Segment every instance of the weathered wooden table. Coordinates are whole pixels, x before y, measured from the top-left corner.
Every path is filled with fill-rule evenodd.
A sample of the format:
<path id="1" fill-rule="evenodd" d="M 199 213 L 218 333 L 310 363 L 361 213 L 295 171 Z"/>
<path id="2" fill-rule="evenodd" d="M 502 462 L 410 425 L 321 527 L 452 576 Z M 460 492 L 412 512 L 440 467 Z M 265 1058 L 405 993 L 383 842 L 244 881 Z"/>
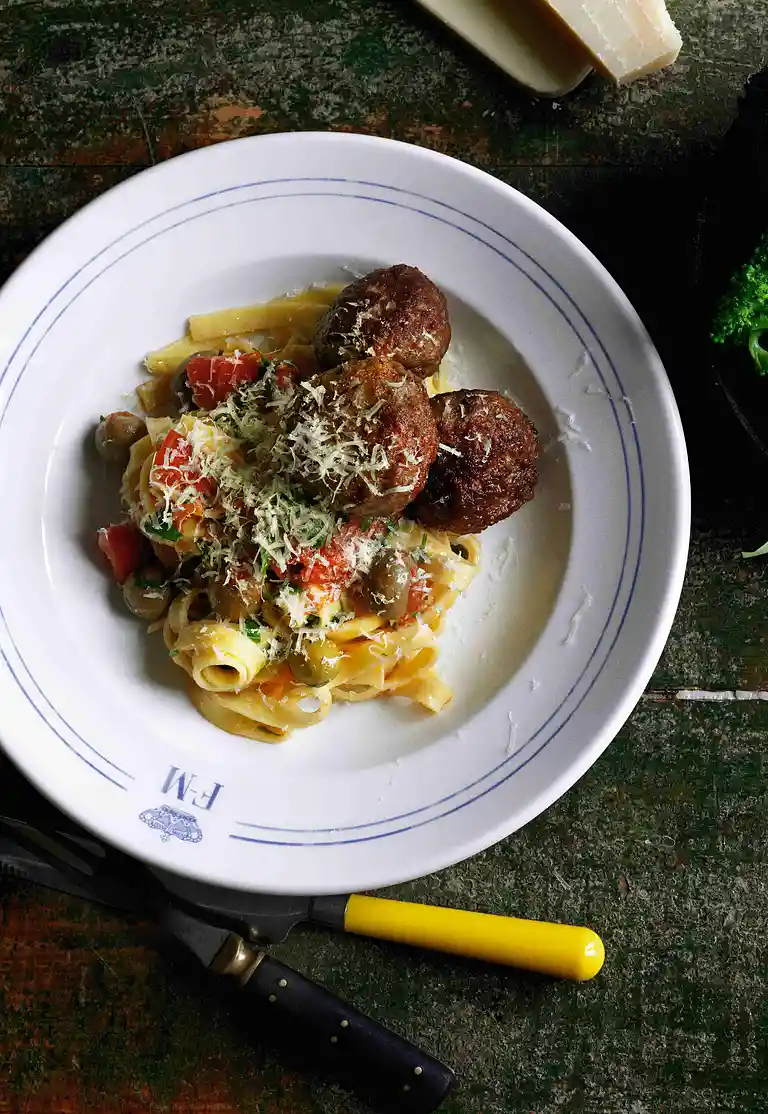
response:
<path id="1" fill-rule="evenodd" d="M 590 923 L 603 934 L 609 955 L 603 973 L 592 984 L 573 986 L 352 938 L 297 931 L 279 954 L 453 1064 L 461 1083 L 445 1114 L 764 1114 L 768 1106 L 768 810 L 766 806 L 768 718 L 768 590 L 764 563 L 742 563 L 739 548 L 768 536 L 764 476 L 710 386 L 689 311 L 696 281 L 699 203 L 711 152 L 728 126 L 742 82 L 768 55 L 765 0 L 672 0 L 687 46 L 673 71 L 620 91 L 594 79 L 561 103 L 536 103 L 405 0 L 3 0 L 0 16 L 0 278 L 5 276 L 43 236 L 90 198 L 155 161 L 226 138 L 286 129 L 341 129 L 398 137 L 459 156 L 525 191 L 569 225 L 609 267 L 642 314 L 667 363 L 687 424 L 693 466 L 695 522 L 688 579 L 675 629 L 651 688 L 614 744 L 568 796 L 522 832 L 468 863 L 394 891 L 401 896 L 513 914 Z M 194 977 L 157 952 L 151 929 L 44 892 L 4 887 L 0 907 L 0 1114 L 131 1114 L 160 1111 L 226 1114 L 350 1114 L 363 1109 L 345 1093 L 305 1074 L 295 1057 L 254 1037 L 202 993 Z M 0 809 L 35 797 L 6 765 L 0 766 Z"/>

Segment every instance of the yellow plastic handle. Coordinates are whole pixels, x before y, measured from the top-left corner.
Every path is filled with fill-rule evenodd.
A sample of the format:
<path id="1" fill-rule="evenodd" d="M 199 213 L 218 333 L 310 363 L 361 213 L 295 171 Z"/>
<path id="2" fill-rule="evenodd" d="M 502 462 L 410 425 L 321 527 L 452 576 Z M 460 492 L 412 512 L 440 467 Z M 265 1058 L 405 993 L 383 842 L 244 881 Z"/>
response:
<path id="1" fill-rule="evenodd" d="M 356 895 L 351 895 L 346 910 L 344 928 L 349 932 L 447 952 L 526 969 L 558 977 L 581 981 L 589 979 L 598 973 L 604 963 L 604 946 L 599 936 L 589 928 L 492 915 Z"/>

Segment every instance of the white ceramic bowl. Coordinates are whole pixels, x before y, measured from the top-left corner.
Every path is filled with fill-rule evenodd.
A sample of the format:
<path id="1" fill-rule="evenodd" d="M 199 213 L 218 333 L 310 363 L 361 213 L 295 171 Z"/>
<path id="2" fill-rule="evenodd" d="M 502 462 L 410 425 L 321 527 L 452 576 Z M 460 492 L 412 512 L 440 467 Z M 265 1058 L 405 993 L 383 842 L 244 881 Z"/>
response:
<path id="1" fill-rule="evenodd" d="M 291 893 L 330 893 L 372 888 L 424 874 L 473 854 L 528 822 L 574 784 L 612 739 L 642 692 L 666 640 L 681 589 L 689 531 L 689 484 L 683 435 L 670 387 L 654 347 L 625 297 L 594 257 L 551 216 L 519 193 L 473 168 L 415 146 L 350 135 L 290 134 L 235 141 L 185 155 L 134 177 L 91 204 L 57 231 L 27 261 L 0 293 L 0 522 L 0 733 L 5 749 L 39 788 L 78 820 L 133 854 L 177 873 L 245 889 Z M 183 675 L 123 608 L 94 550 L 94 530 L 117 513 L 116 480 L 106 478 L 85 449 L 99 414 L 125 406 L 146 351 L 179 336 L 190 313 L 264 299 L 305 285 L 396 262 L 418 265 L 442 287 L 449 300 L 455 339 L 451 354 L 456 385 L 507 389 L 533 417 L 547 446 L 537 497 L 511 519 L 483 533 L 483 571 L 452 612 L 443 640 L 442 670 L 457 694 L 449 709 L 434 718 L 387 702 L 335 708 L 323 724 L 273 747 L 219 733 L 193 710 L 183 690 Z"/>

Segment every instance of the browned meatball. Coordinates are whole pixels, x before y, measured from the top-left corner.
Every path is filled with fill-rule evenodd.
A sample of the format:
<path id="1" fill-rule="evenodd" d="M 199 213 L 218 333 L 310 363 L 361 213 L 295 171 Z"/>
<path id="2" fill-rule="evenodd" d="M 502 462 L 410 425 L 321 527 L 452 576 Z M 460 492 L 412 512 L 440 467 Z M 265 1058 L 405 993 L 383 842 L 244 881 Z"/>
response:
<path id="1" fill-rule="evenodd" d="M 482 390 L 461 390 L 435 396 L 430 402 L 437 423 L 439 447 L 437 458 L 429 473 L 426 486 L 408 512 L 425 526 L 456 533 L 476 533 L 512 514 L 533 497 L 537 478 L 536 460 L 539 454 L 538 436 L 535 427 L 525 413 L 497 392 Z"/>
<path id="2" fill-rule="evenodd" d="M 408 369 L 425 376 L 433 373 L 450 345 L 451 333 L 445 297 L 435 284 L 417 268 L 400 264 L 372 271 L 343 289 L 319 322 L 315 339 L 317 358 L 322 368 L 332 368 L 345 361 L 372 356 L 395 359 Z"/>
<path id="3" fill-rule="evenodd" d="M 275 449 L 293 475 L 309 493 L 328 501 L 334 508 L 359 516 L 387 516 L 397 514 L 421 491 L 437 451 L 436 425 L 423 382 L 395 361 L 373 358 L 344 364 L 337 369 L 312 376 L 298 388 L 296 398 L 284 420 Z"/>

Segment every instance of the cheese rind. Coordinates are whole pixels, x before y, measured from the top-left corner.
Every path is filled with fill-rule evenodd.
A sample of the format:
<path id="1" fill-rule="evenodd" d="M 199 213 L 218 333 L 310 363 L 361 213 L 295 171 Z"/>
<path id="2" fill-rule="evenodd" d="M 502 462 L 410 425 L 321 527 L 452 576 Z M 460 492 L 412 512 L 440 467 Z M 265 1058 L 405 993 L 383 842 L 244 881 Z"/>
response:
<path id="1" fill-rule="evenodd" d="M 674 63 L 682 46 L 682 39 L 662 0 L 541 0 L 563 22 L 594 59 L 597 67 L 619 83 L 627 83 Z"/>

